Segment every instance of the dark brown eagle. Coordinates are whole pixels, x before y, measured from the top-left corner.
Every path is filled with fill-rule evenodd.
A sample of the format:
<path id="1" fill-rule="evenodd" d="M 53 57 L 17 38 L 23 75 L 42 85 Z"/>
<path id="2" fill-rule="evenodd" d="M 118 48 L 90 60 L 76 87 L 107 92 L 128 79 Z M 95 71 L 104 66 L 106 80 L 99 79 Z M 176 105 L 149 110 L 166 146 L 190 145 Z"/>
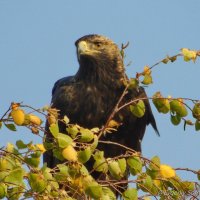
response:
<path id="1" fill-rule="evenodd" d="M 69 117 L 71 123 L 77 124 L 86 128 L 101 127 L 105 124 L 123 92 L 125 88 L 124 80 L 127 79 L 123 62 L 123 60 L 118 47 L 113 41 L 103 36 L 94 34 L 95 35 L 87 35 L 79 39 L 75 42 L 79 66 L 78 72 L 73 76 L 65 77 L 57 81 L 54 86 L 52 92 L 52 107 L 59 110 L 59 117 L 63 118 L 65 115 Z M 154 129 L 158 133 L 155 120 L 148 100 L 145 100 L 145 113 L 143 117 L 139 118 L 135 117 L 130 111 L 129 107 L 124 108 L 114 116 L 114 119 L 121 124 L 118 128 L 116 132 L 104 135 L 99 139 L 118 143 L 137 151 L 141 152 L 141 144 L 147 124 L 151 124 Z M 114 157 L 125 153 L 125 149 L 115 145 L 109 144 L 99 144 L 98 149 L 103 150 L 106 158 L 110 157 Z M 130 89 L 123 99 L 121 105 L 135 98 L 146 97 L 146 93 L 142 87 L 135 89 Z M 53 156 L 52 151 L 47 151 L 44 156 L 44 162 L 46 162 L 48 167 L 53 168 L 59 162 Z M 66 130 L 63 126 L 63 131 Z M 89 165 L 92 163 L 88 161 Z M 91 169 L 93 167 L 87 166 Z"/>

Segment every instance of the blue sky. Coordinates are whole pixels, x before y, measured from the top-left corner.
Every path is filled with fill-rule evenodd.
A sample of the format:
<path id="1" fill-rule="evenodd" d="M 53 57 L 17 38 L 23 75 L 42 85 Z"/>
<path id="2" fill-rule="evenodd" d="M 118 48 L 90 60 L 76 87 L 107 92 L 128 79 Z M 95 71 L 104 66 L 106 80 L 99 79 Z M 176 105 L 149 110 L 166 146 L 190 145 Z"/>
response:
<path id="1" fill-rule="evenodd" d="M 57 1 L 49 0 L 45 0 L 41 1 L 37 0 L 0 0 L 0 115 L 2 115 L 12 101 L 19 102 L 23 101 L 24 103 L 32 106 L 38 108 L 50 103 L 51 95 L 51 90 L 55 81 L 60 78 L 65 76 L 72 75 L 77 72 L 78 66 L 74 44 L 75 40 L 84 35 L 94 33 L 103 34 L 114 40 L 119 45 L 128 41 L 130 45 L 126 51 L 126 63 L 132 60 L 132 64 L 127 69 L 128 77 L 134 77 L 136 73 L 141 71 L 145 65 L 151 65 L 168 55 L 176 54 L 181 48 L 185 47 L 193 49 L 200 49 L 200 44 L 199 40 L 200 32 L 200 28 L 199 24 L 200 18 L 200 0 L 186 0 L 176 1 L 172 0 L 164 1 L 157 0 L 151 1 L 144 0 L 140 1 L 132 0 L 121 1 L 117 0 L 103 0 L 99 1 L 89 0 L 80 1 L 74 0 L 61 0 Z M 200 169 L 200 159 L 199 155 L 200 147 L 200 133 L 194 131 L 194 127 L 188 127 L 185 132 L 182 126 L 176 127 L 171 124 L 168 115 L 159 114 L 153 107 L 161 137 L 157 137 L 151 127 L 148 127 L 143 143 L 143 155 L 150 158 L 155 155 L 160 156 L 163 163 L 169 164 L 175 167 L 187 167 L 196 169 Z M 199 88 L 200 60 L 197 60 L 196 64 L 183 62 L 180 58 L 175 63 L 166 65 L 162 64 L 153 70 L 153 76 L 154 84 L 145 90 L 151 97 L 155 92 L 160 91 L 166 96 L 171 95 L 174 97 L 188 97 L 196 99 L 200 99 Z M 15 133 L 9 131 L 4 128 L 0 131 L 1 137 L 0 146 L 4 146 L 8 142 L 14 142 L 19 139 L 27 141 L 33 140 L 36 143 L 42 143 L 39 137 L 31 135 L 26 129 L 22 127 Z M 195 179 L 192 175 L 185 172 L 181 174 L 184 178 Z"/>

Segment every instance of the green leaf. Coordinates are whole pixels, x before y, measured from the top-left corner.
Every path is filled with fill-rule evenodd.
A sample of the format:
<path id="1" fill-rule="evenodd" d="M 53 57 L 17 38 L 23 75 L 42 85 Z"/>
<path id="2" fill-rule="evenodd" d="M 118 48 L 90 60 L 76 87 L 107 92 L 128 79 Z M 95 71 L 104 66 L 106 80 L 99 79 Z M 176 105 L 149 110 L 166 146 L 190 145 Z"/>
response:
<path id="1" fill-rule="evenodd" d="M 105 158 L 104 157 L 104 152 L 102 151 L 97 151 L 94 156 L 95 162 L 93 167 L 96 171 L 101 172 L 105 172 L 105 174 L 108 170 L 108 165 Z"/>
<path id="2" fill-rule="evenodd" d="M 72 138 L 75 138 L 79 131 L 76 125 L 75 125 L 71 127 L 69 127 L 66 129 L 69 135 L 71 135 Z"/>
<path id="3" fill-rule="evenodd" d="M 200 171 L 199 169 L 197 176 L 197 177 L 200 182 Z"/>
<path id="4" fill-rule="evenodd" d="M 171 120 L 172 124 L 176 126 L 177 125 L 179 125 L 181 121 L 181 117 L 178 115 L 171 115 Z"/>
<path id="5" fill-rule="evenodd" d="M 18 148 L 19 149 L 23 149 L 27 148 L 27 146 L 22 140 L 18 140 L 17 142 L 16 140 L 16 145 Z"/>
<path id="6" fill-rule="evenodd" d="M 175 99 L 171 101 L 170 102 L 171 111 L 176 112 L 177 110 L 180 106 L 180 102 L 177 100 Z"/>
<path id="7" fill-rule="evenodd" d="M 172 178 L 168 181 L 167 181 L 165 185 L 168 187 L 172 187 L 171 188 L 176 190 L 179 191 L 183 191 L 183 189 L 181 185 L 181 181 L 182 182 L 180 178 L 181 177 L 176 176 Z M 163 188 L 164 184 L 163 186 L 163 182 L 159 183 L 161 184 L 160 188 Z"/>
<path id="8" fill-rule="evenodd" d="M 122 174 L 124 177 L 124 173 L 126 172 L 126 159 L 124 158 L 120 159 L 118 159 L 118 163 Z"/>
<path id="9" fill-rule="evenodd" d="M 68 175 L 69 174 L 68 171 L 69 170 L 68 166 L 65 165 L 67 164 L 58 164 L 57 166 L 61 174 L 62 173 L 64 175 Z"/>
<path id="10" fill-rule="evenodd" d="M 200 103 L 196 103 L 194 106 L 192 111 L 193 117 L 200 121 Z"/>
<path id="11" fill-rule="evenodd" d="M 32 158 L 40 158 L 42 153 L 40 153 L 42 152 L 38 150 L 33 153 L 31 155 Z"/>
<path id="12" fill-rule="evenodd" d="M 160 92 L 156 92 L 153 96 L 153 102 L 155 106 L 158 111 L 158 112 L 166 114 L 167 113 L 170 111 L 170 104 L 168 99 L 164 98 L 163 97 Z"/>
<path id="13" fill-rule="evenodd" d="M 57 182 L 62 181 L 66 181 L 66 180 L 69 175 L 69 170 L 68 166 L 67 166 L 64 164 L 58 164 L 57 166 L 59 170 L 59 171 L 54 174 L 54 178 L 55 178 Z"/>
<path id="14" fill-rule="evenodd" d="M 158 156 L 154 156 L 151 160 L 151 163 L 149 165 L 150 169 L 157 170 L 161 169 L 160 168 L 160 158 Z"/>
<path id="15" fill-rule="evenodd" d="M 49 128 L 50 131 L 55 138 L 57 138 L 59 131 L 58 123 L 54 124 L 51 124 Z"/>
<path id="16" fill-rule="evenodd" d="M 148 175 L 153 179 L 157 178 L 160 174 L 159 170 L 156 170 L 148 168 L 146 170 L 146 174 Z"/>
<path id="17" fill-rule="evenodd" d="M 30 173 L 28 179 L 29 179 L 29 183 L 33 191 L 37 192 L 41 193 L 40 192 L 44 191 L 47 185 L 47 183 L 44 179 L 43 175 L 42 174 Z"/>
<path id="18" fill-rule="evenodd" d="M 145 74 L 144 78 L 142 82 L 144 85 L 148 85 L 153 83 L 152 78 L 153 77 L 149 74 Z"/>
<path id="19" fill-rule="evenodd" d="M 14 184 L 18 185 L 22 185 L 23 181 L 24 171 L 21 167 L 18 167 L 14 169 L 15 170 L 10 171 L 8 176 L 5 178 L 5 182 L 13 183 Z"/>
<path id="20" fill-rule="evenodd" d="M 57 136 L 58 144 L 60 148 L 64 148 L 71 144 L 73 141 L 71 137 L 67 135 L 62 133 L 58 133 Z"/>
<path id="21" fill-rule="evenodd" d="M 184 181 L 180 183 L 182 184 L 181 185 L 185 193 L 191 192 L 195 190 L 195 183 L 194 182 Z"/>
<path id="22" fill-rule="evenodd" d="M 54 146 L 53 143 L 49 142 L 43 142 L 44 148 L 47 150 L 53 149 Z"/>
<path id="23" fill-rule="evenodd" d="M 134 115 L 139 118 L 142 118 L 140 117 L 144 116 L 145 110 L 145 105 L 143 101 L 141 100 L 139 100 L 136 105 L 130 105 L 130 110 L 133 114 Z"/>
<path id="24" fill-rule="evenodd" d="M 116 196 L 115 195 L 111 189 L 107 187 L 104 187 L 102 188 L 103 192 L 103 196 L 102 197 L 101 196 L 102 200 L 116 200 Z"/>
<path id="25" fill-rule="evenodd" d="M 174 99 L 176 100 L 172 100 L 170 103 L 171 110 L 172 112 L 176 112 L 178 116 L 179 115 L 180 117 L 184 117 L 187 116 L 188 113 L 186 108 L 184 104 L 180 102 L 181 100 Z"/>
<path id="26" fill-rule="evenodd" d="M 178 112 L 177 110 L 177 114 L 181 117 L 186 117 L 188 114 L 188 112 L 185 106 L 182 104 L 181 108 Z"/>
<path id="27" fill-rule="evenodd" d="M 0 179 L 1 181 L 5 179 L 9 174 L 9 173 L 8 169 L 7 171 L 0 171 Z"/>
<path id="28" fill-rule="evenodd" d="M 4 183 L 0 183 L 0 199 L 2 199 L 6 196 L 7 192 L 7 187 Z"/>
<path id="29" fill-rule="evenodd" d="M 170 110 L 170 104 L 168 99 L 163 99 L 161 100 L 162 104 L 161 102 L 162 105 L 159 107 L 158 111 L 165 114 L 169 112 Z"/>
<path id="30" fill-rule="evenodd" d="M 120 166 L 119 168 L 119 163 L 118 162 L 114 160 L 115 161 L 111 160 L 108 165 L 108 167 L 109 171 L 113 178 L 114 178 L 118 180 L 119 180 L 123 177 L 121 171 Z"/>
<path id="31" fill-rule="evenodd" d="M 24 191 L 23 187 L 19 186 L 15 186 L 17 187 L 13 187 L 9 188 L 7 195 L 7 199 L 12 200 L 16 200 L 20 199 L 20 198 L 22 195 Z"/>
<path id="32" fill-rule="evenodd" d="M 196 120 L 195 125 L 195 130 L 198 131 L 200 130 L 200 121 Z"/>
<path id="33" fill-rule="evenodd" d="M 79 140 L 81 142 L 91 142 L 89 141 L 93 140 L 94 136 L 94 134 L 91 130 L 83 128 L 80 129 L 81 137 Z"/>
<path id="34" fill-rule="evenodd" d="M 48 184 L 47 189 L 48 191 L 52 190 L 56 190 L 59 189 L 59 185 L 55 178 L 52 176 L 51 171 L 49 168 L 45 168 L 47 169 L 43 172 L 44 180 L 51 183 L 52 184 Z"/>
<path id="35" fill-rule="evenodd" d="M 139 81 L 138 80 L 134 78 L 130 78 L 129 83 L 129 89 L 136 89 L 139 85 Z"/>
<path id="36" fill-rule="evenodd" d="M 64 160 L 64 157 L 62 155 L 62 151 L 59 149 L 53 149 L 53 156 L 54 156 L 58 159 L 62 161 Z"/>
<path id="37" fill-rule="evenodd" d="M 32 158 L 26 157 L 25 160 L 25 162 L 29 165 L 33 167 L 38 167 L 40 163 L 40 158 Z"/>
<path id="38" fill-rule="evenodd" d="M 98 144 L 98 136 L 96 135 L 94 135 L 94 140 L 90 147 L 92 152 L 95 150 Z"/>
<path id="39" fill-rule="evenodd" d="M 4 123 L 7 128 L 12 131 L 16 131 L 17 130 L 15 125 L 13 124 L 8 124 Z"/>
<path id="40" fill-rule="evenodd" d="M 132 175 L 135 175 L 142 172 L 142 163 L 139 157 L 131 157 L 127 159 L 127 162 L 130 168 L 130 171 Z"/>
<path id="41" fill-rule="evenodd" d="M 89 172 L 87 168 L 86 168 L 83 164 L 80 169 L 80 171 L 81 175 L 86 176 L 90 176 L 90 178 L 88 177 L 90 180 L 95 180 L 92 178 L 93 177 L 89 175 Z"/>
<path id="42" fill-rule="evenodd" d="M 93 183 L 90 183 L 87 187 L 85 191 L 87 195 L 88 195 L 92 198 L 96 199 L 100 199 L 100 196 L 101 198 L 103 192 L 102 190 L 102 186 L 101 186 L 95 182 L 91 182 Z"/>
<path id="43" fill-rule="evenodd" d="M 45 167 L 45 169 L 41 168 L 41 172 L 43 172 L 43 177 L 44 175 L 45 180 L 54 180 L 53 176 L 52 176 L 50 168 Z"/>
<path id="44" fill-rule="evenodd" d="M 127 190 L 123 192 L 122 197 L 123 195 L 124 200 L 137 200 L 138 199 L 137 196 L 138 198 L 137 190 L 134 188 L 128 188 Z"/>
<path id="45" fill-rule="evenodd" d="M 149 192 L 151 194 L 154 196 L 159 195 L 159 191 L 160 191 L 158 186 L 155 185 L 153 181 L 152 184 L 153 184 Z M 151 200 L 151 199 L 150 198 L 150 200 Z"/>
<path id="46" fill-rule="evenodd" d="M 78 152 L 78 160 L 82 163 L 83 163 L 87 162 L 90 158 L 92 154 L 90 147 L 87 147 L 87 148 L 83 150 Z"/>
<path id="47" fill-rule="evenodd" d="M 97 133 L 101 130 L 97 127 L 93 127 L 95 128 L 90 129 L 93 133 Z"/>
<path id="48" fill-rule="evenodd" d="M 15 151 L 14 145 L 11 143 L 7 143 L 6 150 L 11 153 L 14 153 Z"/>
<path id="49" fill-rule="evenodd" d="M 144 178 L 141 185 L 140 183 L 140 188 L 145 192 L 151 191 L 151 187 L 152 189 L 153 183 L 151 177 L 148 175 L 146 175 L 145 180 Z"/>
<path id="50" fill-rule="evenodd" d="M 70 122 L 69 118 L 65 115 L 63 119 L 66 124 L 68 124 Z"/>
<path id="51" fill-rule="evenodd" d="M 7 156 L 8 157 L 0 157 L 0 172 L 6 170 L 11 170 L 15 167 L 15 163 L 13 159 Z"/>

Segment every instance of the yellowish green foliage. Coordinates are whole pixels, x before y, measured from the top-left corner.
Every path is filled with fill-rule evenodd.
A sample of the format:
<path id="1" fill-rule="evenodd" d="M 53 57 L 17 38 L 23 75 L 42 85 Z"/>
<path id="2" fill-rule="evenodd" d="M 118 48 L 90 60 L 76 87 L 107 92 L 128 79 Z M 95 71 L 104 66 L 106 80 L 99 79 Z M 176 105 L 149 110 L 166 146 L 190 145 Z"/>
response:
<path id="1" fill-rule="evenodd" d="M 191 60 L 193 60 L 193 62 L 195 62 L 197 57 L 197 51 L 188 49 L 189 48 L 182 48 L 182 50 L 181 50 L 184 57 L 184 60 L 187 62 Z"/>
<path id="2" fill-rule="evenodd" d="M 140 154 L 128 148 L 126 154 L 113 158 L 105 158 L 103 151 L 99 151 L 97 147 L 100 142 L 98 135 L 103 134 L 115 134 L 115 132 L 122 124 L 112 118 L 107 122 L 106 127 L 95 127 L 91 129 L 70 123 L 70 119 L 66 116 L 62 119 L 58 119 L 58 110 L 47 106 L 40 109 L 35 109 L 30 106 L 23 105 L 19 103 L 12 103 L 10 107 L 0 119 L 0 129 L 7 128 L 12 131 L 17 131 L 18 126 L 23 126 L 32 132 L 32 133 L 44 138 L 44 127 L 42 119 L 47 120 L 50 125 L 49 131 L 52 136 L 52 141 L 46 141 L 40 144 L 35 144 L 32 142 L 26 143 L 20 139 L 14 144 L 9 143 L 0 149 L 0 199 L 6 198 L 11 200 L 24 199 L 59 199 L 74 200 L 82 198 L 86 199 L 103 200 L 116 200 L 115 190 L 119 192 L 125 182 L 129 171 L 132 175 L 129 179 L 130 187 L 121 192 L 121 196 L 126 200 L 135 200 L 140 198 L 140 191 L 143 191 L 143 199 L 147 200 L 154 196 L 158 199 L 185 199 L 186 197 L 197 198 L 199 187 L 200 189 L 200 170 L 194 170 L 186 168 L 175 168 L 166 164 L 162 164 L 161 160 L 157 155 L 150 159 L 146 158 Z M 120 107 L 116 107 L 116 113 L 126 107 L 131 111 L 134 116 L 139 118 L 145 116 L 145 100 L 152 100 L 159 113 L 165 114 L 169 114 L 172 124 L 179 125 L 182 121 L 184 124 L 184 129 L 187 125 L 194 126 L 198 132 L 200 129 L 200 104 L 198 100 L 187 98 L 164 97 L 161 92 L 157 92 L 151 97 L 147 98 L 143 97 L 126 102 Z M 168 56 L 163 59 L 151 67 L 145 66 L 142 72 L 136 74 L 136 77 L 124 81 L 126 88 L 125 94 L 130 90 L 136 90 L 142 85 L 148 86 L 153 82 L 152 73 L 152 69 L 156 66 L 162 63 L 166 64 L 170 62 L 175 62 L 181 55 L 186 62 L 191 60 L 195 62 L 198 56 L 200 56 L 200 51 L 183 48 L 180 53 L 174 56 Z M 56 158 L 63 162 L 52 169 L 41 163 L 41 157 L 46 150 L 51 150 Z M 177 170 L 181 170 L 187 173 L 194 173 L 197 177 L 198 181 L 194 181 L 182 180 Z M 102 174 L 107 180 L 98 179 L 96 181 L 90 174 L 95 171 Z M 84 166 L 91 157 L 94 161 L 93 169 L 90 171 Z M 59 122 L 65 123 L 67 134 L 60 133 L 59 128 Z M 110 140 L 108 144 L 117 145 Z M 121 52 L 123 57 L 125 45 Z"/>

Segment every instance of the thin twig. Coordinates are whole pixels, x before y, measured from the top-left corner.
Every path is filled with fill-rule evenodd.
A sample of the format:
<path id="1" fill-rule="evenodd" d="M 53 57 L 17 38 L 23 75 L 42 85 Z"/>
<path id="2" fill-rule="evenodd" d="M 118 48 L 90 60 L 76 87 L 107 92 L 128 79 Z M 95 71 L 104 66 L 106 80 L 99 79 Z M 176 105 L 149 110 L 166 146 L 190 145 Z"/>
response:
<path id="1" fill-rule="evenodd" d="M 1 122 L 3 119 L 11 109 L 11 105 L 8 109 L 3 115 L 0 120 Z"/>
<path id="2" fill-rule="evenodd" d="M 133 153 L 136 153 L 136 151 L 130 148 L 119 143 L 108 141 L 104 141 L 100 140 L 97 142 L 107 144 L 111 144 L 119 146 Z"/>
<path id="3" fill-rule="evenodd" d="M 200 175 L 200 171 L 196 171 L 188 168 L 174 168 L 174 170 L 179 171 L 177 170 L 182 171 L 186 171 L 191 172 L 195 174 Z"/>
<path id="4" fill-rule="evenodd" d="M 101 137 L 108 125 L 111 119 L 113 119 L 113 118 L 118 111 L 119 104 L 120 104 L 124 97 L 127 93 L 127 88 L 128 90 L 129 85 L 127 85 L 124 90 L 122 94 L 119 99 L 110 115 L 107 120 L 105 124 L 101 130 L 98 136 L 98 139 Z"/>

